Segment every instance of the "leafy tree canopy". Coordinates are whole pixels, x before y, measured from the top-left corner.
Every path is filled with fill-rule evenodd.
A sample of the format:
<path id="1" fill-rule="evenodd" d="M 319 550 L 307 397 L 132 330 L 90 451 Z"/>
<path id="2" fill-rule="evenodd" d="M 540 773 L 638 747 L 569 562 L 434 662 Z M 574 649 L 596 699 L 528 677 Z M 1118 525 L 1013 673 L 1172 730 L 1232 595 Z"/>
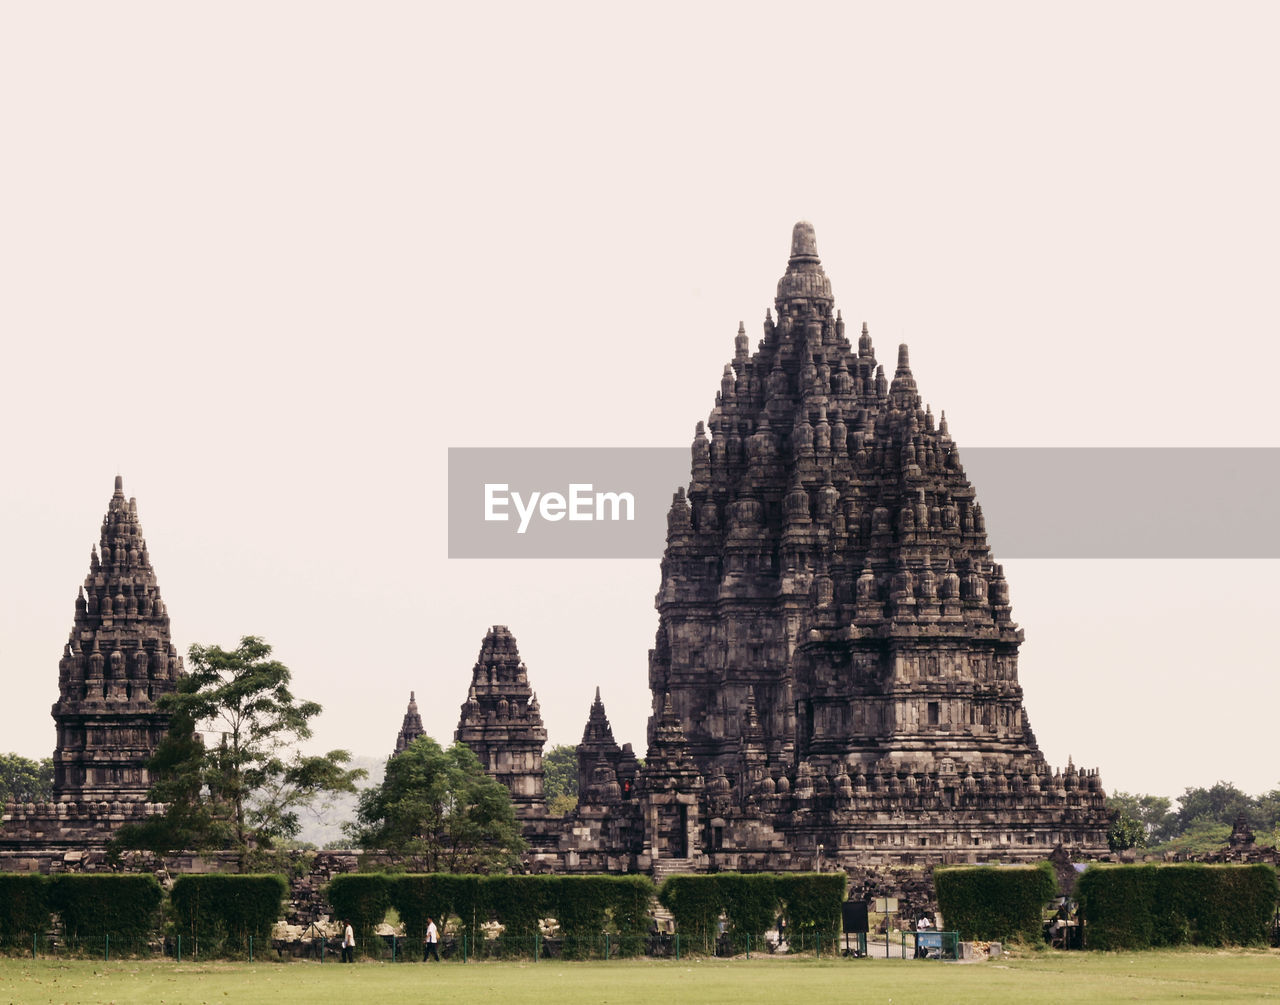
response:
<path id="1" fill-rule="evenodd" d="M 48 802 L 52 797 L 53 767 L 51 758 L 35 761 L 14 753 L 0 754 L 0 805 L 9 802 Z"/>
<path id="2" fill-rule="evenodd" d="M 579 792 L 578 763 L 576 747 L 561 744 L 553 747 L 543 757 L 544 779 L 544 793 L 547 800 L 549 812 L 553 815 L 562 816 L 576 808 Z"/>
<path id="3" fill-rule="evenodd" d="M 1168 797 L 1149 795 L 1135 795 L 1120 791 L 1111 794 L 1106 801 L 1107 808 L 1118 818 L 1122 816 L 1141 824 L 1144 841 L 1135 844 L 1140 847 L 1164 839 L 1176 825 L 1176 818 L 1170 813 L 1172 802 Z M 1135 847 L 1132 843 L 1123 847 Z"/>
<path id="4" fill-rule="evenodd" d="M 175 692 L 160 699 L 160 707 L 171 713 L 170 731 L 150 764 L 155 779 L 151 799 L 168 804 L 165 816 L 121 830 L 116 847 L 148 848 L 154 851 L 231 849 L 238 854 L 242 871 L 255 864 L 274 843 L 295 837 L 300 827 L 299 813 L 331 793 L 353 792 L 364 771 L 346 769 L 351 754 L 339 749 L 322 756 L 304 756 L 296 746 L 312 736 L 310 721 L 321 712 L 321 705 L 297 699 L 290 690 L 291 673 L 284 664 L 270 659 L 271 647 L 260 637 L 245 636 L 234 650 L 192 644 L 189 651 L 189 670 Z M 198 730 L 220 738 L 206 745 Z"/>
<path id="5" fill-rule="evenodd" d="M 1218 781 L 1209 789 L 1188 787 L 1178 799 L 1177 815 L 1179 832 L 1186 832 L 1197 819 L 1202 818 L 1231 825 L 1239 815 L 1244 814 L 1251 826 L 1260 826 L 1264 823 L 1254 812 L 1256 802 L 1230 782 Z"/>
<path id="6" fill-rule="evenodd" d="M 1108 833 L 1108 844 L 1111 852 L 1118 852 L 1137 847 L 1146 847 L 1147 843 L 1146 829 L 1141 822 L 1122 810 L 1114 818 Z"/>
<path id="7" fill-rule="evenodd" d="M 362 848 L 383 850 L 406 859 L 413 870 L 429 872 L 486 873 L 517 867 L 519 854 L 525 847 L 507 788 L 487 774 L 471 749 L 459 742 L 445 750 L 429 736 L 422 736 L 388 761 L 383 784 L 365 790 L 360 797 L 356 823 L 348 831 Z"/>
<path id="8" fill-rule="evenodd" d="M 1125 847 L 1151 847 L 1157 853 L 1210 854 L 1224 849 L 1235 820 L 1242 815 L 1260 845 L 1273 846 L 1280 844 L 1280 788 L 1257 796 L 1250 796 L 1231 783 L 1219 780 L 1211 787 L 1188 787 L 1177 799 L 1177 808 L 1167 797 L 1116 792 L 1107 798 L 1107 805 L 1113 816 L 1113 826 L 1108 840 L 1120 840 L 1120 846 L 1113 844 L 1113 851 Z M 1141 826 L 1145 843 L 1139 840 L 1126 820 L 1135 822 Z M 1133 845 L 1123 844 L 1128 836 L 1136 839 Z"/>

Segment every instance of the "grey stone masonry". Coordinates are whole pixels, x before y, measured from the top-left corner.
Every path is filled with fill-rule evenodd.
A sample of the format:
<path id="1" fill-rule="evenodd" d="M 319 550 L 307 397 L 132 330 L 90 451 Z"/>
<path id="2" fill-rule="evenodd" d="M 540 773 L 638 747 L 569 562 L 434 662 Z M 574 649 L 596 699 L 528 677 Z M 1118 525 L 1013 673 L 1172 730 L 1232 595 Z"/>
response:
<path id="1" fill-rule="evenodd" d="M 516 641 L 505 625 L 490 628 L 483 640 L 467 699 L 462 708 L 455 739 L 468 745 L 476 754 L 483 766 L 510 790 L 517 814 L 523 817 L 545 814 L 543 752 L 547 736 L 542 720 L 538 701 L 530 686 L 526 667 L 520 659 Z"/>
<path id="2" fill-rule="evenodd" d="M 720 854 L 722 865 L 769 866 L 767 847 L 780 832 L 793 855 L 807 850 L 835 861 L 1041 856 L 1057 844 L 1104 852 L 1106 817 L 1098 772 L 1050 769 L 1035 742 L 1018 680 L 1018 650 L 1024 636 L 1012 619 L 1008 582 L 989 551 L 983 514 L 945 420 L 921 401 L 905 344 L 899 347 L 891 382 L 876 357 L 868 327 L 851 342 L 819 259 L 812 225 L 794 227 L 790 258 L 754 353 L 742 324 L 707 423 L 698 423 L 692 446 L 690 483 L 673 497 L 656 604 L 660 623 L 649 663 L 653 708 L 648 732 L 651 746 L 676 718 L 705 785 L 701 802 L 717 801 L 724 812 L 702 812 L 711 832 L 689 833 L 687 847 Z M 742 817 L 760 819 L 756 841 Z"/>
<path id="3" fill-rule="evenodd" d="M 416 701 L 415 694 L 411 691 L 409 701 L 395 745 L 394 754 L 399 754 L 415 740 L 426 734 L 423 725 Z"/>
<path id="4" fill-rule="evenodd" d="M 91 550 L 88 574 L 76 598 L 73 625 L 59 665 L 59 696 L 51 711 L 56 725 L 53 803 L 6 806 L 0 848 L 17 844 L 102 846 L 124 822 L 137 820 L 162 809 L 147 802 L 151 780 L 147 764 L 168 727 L 168 715 L 157 708 L 158 699 L 174 690 L 184 671 L 182 661 L 171 639 L 169 614 L 161 596 L 138 518 L 136 499 L 125 499 L 121 478 L 117 476 L 97 547 Z"/>

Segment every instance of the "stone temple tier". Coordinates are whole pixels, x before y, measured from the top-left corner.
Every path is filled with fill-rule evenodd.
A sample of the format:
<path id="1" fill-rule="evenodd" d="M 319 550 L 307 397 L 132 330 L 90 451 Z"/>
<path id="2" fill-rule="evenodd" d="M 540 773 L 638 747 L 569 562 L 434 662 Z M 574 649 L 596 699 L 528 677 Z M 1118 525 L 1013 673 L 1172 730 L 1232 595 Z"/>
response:
<path id="1" fill-rule="evenodd" d="M 547 736 L 541 717 L 539 703 L 530 686 L 526 667 L 520 658 L 515 638 L 505 625 L 491 627 L 482 642 L 480 654 L 472 672 L 472 681 L 466 702 L 462 706 L 455 739 L 470 746 L 487 770 L 510 789 L 517 815 L 523 817 L 545 815 L 543 751 Z"/>
<path id="2" fill-rule="evenodd" d="M 696 426 L 690 484 L 674 496 L 658 595 L 659 627 L 650 659 L 651 744 L 673 709 L 701 774 L 727 797 L 724 819 L 703 844 L 728 851 L 729 842 L 753 844 L 731 817 L 743 813 L 782 831 L 789 847 L 824 847 L 828 855 L 893 852 L 931 858 L 981 848 L 1034 858 L 1060 843 L 1096 850 L 1105 846 L 1103 795 L 1097 772 L 1051 772 L 1037 746 L 1023 703 L 1017 663 L 1022 634 L 1012 619 L 1008 583 L 988 548 L 984 518 L 944 419 L 921 402 L 905 345 L 899 347 L 892 382 L 878 362 L 866 324 L 852 344 L 819 259 L 812 225 L 794 227 L 791 256 L 754 354 L 742 325 L 708 422 Z"/>
<path id="3" fill-rule="evenodd" d="M 184 669 L 171 637 L 168 611 L 161 596 L 138 518 L 136 499 L 125 499 L 121 477 L 117 476 L 97 547 L 91 550 L 88 574 L 76 599 L 73 627 L 59 664 L 59 696 L 51 711 L 56 725 L 53 804 L 7 805 L 0 847 L 16 839 L 24 843 L 94 845 L 104 844 L 121 823 L 162 809 L 146 802 L 151 784 L 148 762 L 167 729 L 169 717 L 156 706 L 159 698 L 175 689 Z"/>

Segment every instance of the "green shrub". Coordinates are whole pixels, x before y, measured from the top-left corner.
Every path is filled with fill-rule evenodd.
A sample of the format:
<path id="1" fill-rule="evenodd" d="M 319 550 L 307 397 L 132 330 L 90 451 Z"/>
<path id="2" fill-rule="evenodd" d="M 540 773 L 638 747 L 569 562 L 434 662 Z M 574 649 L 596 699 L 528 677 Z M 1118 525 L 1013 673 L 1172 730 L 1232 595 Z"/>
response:
<path id="1" fill-rule="evenodd" d="M 610 900 L 609 911 L 612 930 L 619 934 L 618 953 L 622 955 L 636 955 L 643 951 L 644 943 L 652 926 L 652 916 L 655 887 L 648 877 L 637 875 L 611 877 L 609 891 Z"/>
<path id="2" fill-rule="evenodd" d="M 728 931 L 733 947 L 738 950 L 754 946 L 775 923 L 778 913 L 779 897 L 776 876 L 768 874 L 751 875 L 735 873 L 718 873 L 715 877 L 728 926 Z"/>
<path id="3" fill-rule="evenodd" d="M 383 921 L 391 904 L 392 878 L 380 873 L 348 873 L 334 877 L 328 886 L 327 898 L 336 920 L 347 919 L 357 935 L 358 944 L 362 945 L 374 939 L 374 928 Z"/>
<path id="4" fill-rule="evenodd" d="M 840 931 L 841 904 L 844 898 L 846 879 L 844 873 L 761 874 L 717 873 L 703 876 L 672 876 L 664 883 L 659 892 L 659 900 L 674 916 L 677 929 L 693 948 L 706 952 L 714 950 L 718 920 L 722 910 L 728 922 L 731 940 L 735 948 L 746 948 L 750 940 L 758 940 L 772 927 L 778 913 L 785 913 L 793 936 L 834 934 Z"/>
<path id="5" fill-rule="evenodd" d="M 554 899 L 551 912 L 558 922 L 566 958 L 585 957 L 590 955 L 606 930 L 609 909 L 612 899 L 612 876 L 571 876 L 559 878 L 553 885 Z"/>
<path id="6" fill-rule="evenodd" d="M 437 874 L 404 874 L 391 877 L 391 905 L 397 912 L 404 926 L 406 942 L 419 946 L 425 941 L 427 918 L 436 920 L 438 932 L 442 935 L 446 926 L 446 920 L 453 909 L 447 886 L 441 879 L 448 879 Z"/>
<path id="7" fill-rule="evenodd" d="M 158 929 L 158 909 L 164 897 L 156 877 L 149 875 L 93 874 L 64 874 L 51 878 L 49 905 L 61 918 L 66 936 L 71 939 L 95 938 L 105 936 L 120 943 L 141 942 L 153 936 Z"/>
<path id="8" fill-rule="evenodd" d="M 178 932 L 193 945 L 202 956 L 237 955 L 248 953 L 251 937 L 260 949 L 268 944 L 272 927 L 281 915 L 282 903 L 288 892 L 288 884 L 282 875 L 263 876 L 212 874 L 179 876 L 170 893 L 170 906 Z"/>
<path id="9" fill-rule="evenodd" d="M 782 903 L 791 937 L 835 935 L 841 931 L 841 906 L 845 898 L 847 877 L 842 873 L 806 873 L 777 875 L 775 883 L 778 898 Z"/>
<path id="10" fill-rule="evenodd" d="M 540 920 L 554 914 L 557 877 L 544 875 L 531 876 L 485 876 L 480 879 L 480 892 L 482 903 L 482 913 L 497 920 L 504 926 L 499 950 L 504 954 L 533 952 L 535 940 L 540 934 Z"/>
<path id="11" fill-rule="evenodd" d="M 663 882 L 658 893 L 659 902 L 672 913 L 678 933 L 689 948 L 707 953 L 714 952 L 718 920 L 722 911 L 721 893 L 717 875 L 673 875 Z"/>
<path id="12" fill-rule="evenodd" d="M 1043 940 L 1043 915 L 1045 904 L 1057 894 L 1056 876 L 1050 864 L 1043 862 L 1033 866 L 997 867 L 992 866 L 936 868 L 933 875 L 939 907 L 946 927 L 959 933 L 963 940 L 1014 940 L 1037 943 Z"/>
<path id="13" fill-rule="evenodd" d="M 391 903 L 404 923 L 406 940 L 419 947 L 425 938 L 427 918 L 433 918 L 443 940 L 451 915 L 459 918 L 460 930 L 454 933 L 468 938 L 469 944 L 474 945 L 482 923 L 486 920 L 481 909 L 479 875 L 433 874 L 403 874 L 389 877 Z"/>
<path id="14" fill-rule="evenodd" d="M 1276 869 L 1267 865 L 1234 866 L 1225 865 L 1173 864 L 1169 865 L 1093 866 L 1083 874 L 1076 889 L 1086 927 L 1086 945 L 1096 949 L 1138 949 L 1189 944 L 1212 946 L 1265 944 L 1277 898 Z"/>
<path id="15" fill-rule="evenodd" d="M 38 874 L 0 874 L 0 946 L 9 947 L 22 946 L 30 950 L 33 935 L 46 933 L 51 926 L 51 910 L 49 902 L 49 882 L 46 876 Z"/>

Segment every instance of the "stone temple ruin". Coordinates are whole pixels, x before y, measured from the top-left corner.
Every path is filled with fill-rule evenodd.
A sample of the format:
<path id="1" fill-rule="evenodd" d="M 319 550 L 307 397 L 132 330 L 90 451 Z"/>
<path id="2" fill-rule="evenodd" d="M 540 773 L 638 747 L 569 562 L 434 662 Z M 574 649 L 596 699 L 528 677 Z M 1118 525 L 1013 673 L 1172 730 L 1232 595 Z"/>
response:
<path id="1" fill-rule="evenodd" d="M 147 765 L 168 726 L 168 716 L 157 709 L 156 700 L 175 689 L 184 667 L 170 636 L 170 623 L 138 520 L 136 499 L 125 500 L 121 478 L 117 476 L 97 547 L 91 550 L 89 572 L 76 599 L 73 626 L 59 665 L 59 698 L 51 710 L 56 726 L 53 801 L 47 804 L 7 804 L 0 839 L 0 848 L 101 846 L 119 826 L 163 809 L 147 802 L 151 781 Z"/>
<path id="2" fill-rule="evenodd" d="M 777 869 L 1046 857 L 1058 845 L 1082 856 L 1106 853 L 1107 815 L 1098 771 L 1051 770 L 1038 748 L 1022 700 L 1016 665 L 1023 634 L 1012 620 L 1008 583 L 988 548 L 983 515 L 943 416 L 923 407 L 903 344 L 891 382 L 877 361 L 865 323 L 853 346 L 819 259 L 812 225 L 794 228 L 790 258 L 754 354 L 741 324 L 709 422 L 696 426 L 689 486 L 672 499 L 658 598 L 659 626 L 648 673 L 653 697 L 645 765 L 614 739 L 598 690 L 578 749 L 580 800 L 569 819 L 548 818 L 541 796 L 541 716 L 510 632 L 499 625 L 485 637 L 456 734 L 513 790 L 536 866 L 563 870 Z"/>
<path id="3" fill-rule="evenodd" d="M 656 603 L 660 622 L 648 665 L 652 704 L 644 763 L 615 739 L 598 689 L 578 749 L 579 803 L 565 818 L 549 815 L 543 793 L 544 724 L 528 673 L 509 629 L 496 625 L 484 637 L 455 734 L 510 791 L 530 846 L 526 864 L 533 870 L 583 872 L 885 868 L 954 861 L 1042 859 L 1052 851 L 1084 858 L 1105 853 L 1108 820 L 1098 772 L 1049 768 L 1036 743 L 1022 700 L 1016 659 L 1023 635 L 1013 622 L 1007 581 L 989 552 L 983 515 L 946 424 L 922 404 L 903 345 L 891 382 L 877 361 L 866 325 L 852 344 L 817 254 L 813 227 L 801 222 L 794 229 L 790 258 L 754 353 L 741 324 L 708 423 L 696 425 L 689 486 L 674 493 Z M 132 500 L 126 502 L 118 479 L 60 666 L 54 802 L 6 806 L 0 851 L 102 846 L 120 824 L 149 813 L 147 761 L 168 724 L 154 704 L 183 673 Z M 424 730 L 412 694 L 394 749 L 399 752 Z"/>

